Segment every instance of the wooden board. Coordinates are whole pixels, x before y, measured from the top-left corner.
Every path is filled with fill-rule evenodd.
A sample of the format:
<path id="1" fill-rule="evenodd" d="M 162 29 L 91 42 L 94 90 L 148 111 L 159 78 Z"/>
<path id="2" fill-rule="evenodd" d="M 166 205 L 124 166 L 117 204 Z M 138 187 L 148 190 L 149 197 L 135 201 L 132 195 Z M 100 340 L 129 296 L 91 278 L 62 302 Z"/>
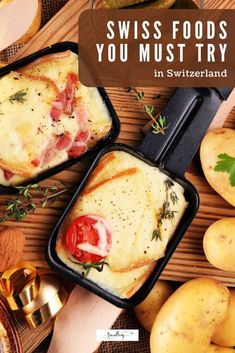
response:
<path id="1" fill-rule="evenodd" d="M 235 286 L 235 277 L 230 274 L 214 269 L 207 263 L 203 254 L 201 240 L 206 228 L 215 220 L 225 216 L 235 216 L 234 208 L 231 207 L 210 188 L 202 174 L 198 161 L 197 159 L 187 174 L 187 176 L 197 188 L 201 196 L 201 206 L 198 215 L 173 256 L 162 276 L 164 278 L 175 280 L 184 280 L 195 276 L 206 275 L 221 279 L 230 284 Z M 88 0 L 70 0 L 66 6 L 39 32 L 32 41 L 23 48 L 16 58 L 22 57 L 48 45 L 60 41 L 67 40 L 76 41 L 78 36 L 78 25 L 77 25 L 79 13 L 88 7 Z M 44 250 L 49 234 L 69 199 L 68 195 L 63 197 L 51 207 L 46 209 L 38 209 L 33 215 L 29 215 L 20 225 L 28 237 L 25 248 L 25 259 L 32 261 L 37 265 L 45 266 Z M 134 100 L 132 94 L 126 92 L 125 88 L 108 88 L 108 92 L 120 119 L 122 124 L 121 134 L 118 140 L 131 146 L 135 146 L 143 139 L 141 128 L 147 123 L 148 118 Z M 161 111 L 166 104 L 174 89 L 170 88 L 145 88 L 145 94 L 146 98 L 151 104 L 155 103 L 157 110 Z M 71 183 L 79 183 L 82 177 L 85 165 L 83 164 L 61 173 L 46 182 L 48 184 L 62 180 Z M 209 0 L 205 2 L 207 8 L 215 8 L 223 6 L 225 8 L 235 8 L 235 1 Z M 235 127 L 235 109 L 233 109 L 226 121 L 225 126 L 230 127 Z M 5 198 L 1 196 L 1 201 Z"/>
<path id="2" fill-rule="evenodd" d="M 202 238 L 206 229 L 213 221 L 226 216 L 235 216 L 235 210 L 230 206 L 210 188 L 202 174 L 198 157 L 196 157 L 186 176 L 197 188 L 201 196 L 201 206 L 198 214 L 190 228 L 178 247 L 175 253 L 162 275 L 163 279 L 182 281 L 195 277 L 208 276 L 221 280 L 230 285 L 235 287 L 235 278 L 234 274 L 223 272 L 214 268 L 207 263 L 202 248 Z M 47 266 L 44 255 L 44 251 L 50 232 L 67 204 L 71 195 L 63 195 L 52 207 L 44 209 L 37 209 L 33 215 L 29 215 L 24 221 L 17 225 L 25 232 L 27 239 L 24 251 L 24 258 L 39 266 Z M 66 6 L 30 41 L 15 58 L 20 58 L 48 45 L 57 42 L 65 40 L 78 41 L 78 17 L 80 12 L 88 8 L 88 0 L 70 0 Z M 113 88 L 107 90 L 113 103 L 122 124 L 121 134 L 118 141 L 135 147 L 143 138 L 141 128 L 148 122 L 148 118 L 142 110 L 133 99 L 133 95 L 126 92 L 124 88 Z M 82 177 L 86 168 L 89 163 L 87 162 L 63 172 L 46 181 L 47 186 L 59 181 L 64 181 L 69 184 L 77 184 Z M 146 88 L 145 93 L 146 99 L 152 104 L 154 103 L 158 111 L 162 110 L 173 92 L 173 88 Z M 48 329 L 42 330 L 39 336 L 35 330 L 35 337 L 23 329 L 22 338 L 25 352 L 30 353 L 35 346 L 48 334 L 52 327 L 50 324 Z M 205 2 L 207 8 L 235 8 L 235 0 L 209 0 Z M 226 121 L 225 126 L 235 128 L 235 108 L 233 108 Z M 5 201 L 7 196 L 0 196 L 1 206 Z M 15 222 L 7 222 L 13 225 Z"/>

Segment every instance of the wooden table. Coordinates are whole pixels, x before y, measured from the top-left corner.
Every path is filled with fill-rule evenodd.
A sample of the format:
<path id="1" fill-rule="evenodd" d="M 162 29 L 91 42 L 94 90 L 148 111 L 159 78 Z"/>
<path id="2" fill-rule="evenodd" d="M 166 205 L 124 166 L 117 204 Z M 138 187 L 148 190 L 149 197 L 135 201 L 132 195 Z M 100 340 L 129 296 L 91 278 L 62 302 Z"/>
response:
<path id="1" fill-rule="evenodd" d="M 231 286 L 235 286 L 235 274 L 221 271 L 214 268 L 207 262 L 202 249 L 202 239 L 205 231 L 210 224 L 218 219 L 225 217 L 235 217 L 235 209 L 227 204 L 222 198 L 213 191 L 204 178 L 201 169 L 198 155 L 193 162 L 186 175 L 199 191 L 201 198 L 201 205 L 197 216 L 179 245 L 160 278 L 169 280 L 184 281 L 195 277 L 206 276 L 212 277 L 222 281 Z M 36 210 L 34 214 L 28 215 L 25 220 L 16 224 L 26 233 L 26 243 L 24 251 L 24 259 L 32 262 L 38 266 L 47 266 L 45 259 L 44 252 L 50 232 L 70 199 L 71 193 L 63 196 L 49 208 L 44 209 L 40 208 Z M 50 44 L 64 40 L 77 41 L 78 37 L 78 15 L 88 7 L 88 0 L 70 0 L 66 6 L 26 45 L 15 58 L 20 58 Z M 141 107 L 134 101 L 132 93 L 127 93 L 124 88 L 108 88 L 108 93 L 121 121 L 122 127 L 118 141 L 133 146 L 139 144 L 143 138 L 141 129 L 148 121 L 148 116 L 143 112 Z M 59 181 L 64 181 L 69 184 L 78 184 L 82 177 L 89 162 L 85 162 L 65 171 L 44 182 L 47 186 Z M 159 112 L 163 109 L 174 90 L 173 88 L 156 88 L 144 88 L 146 99 L 150 104 L 154 104 Z M 232 104 L 223 107 L 224 112 L 220 114 L 220 123 L 226 118 L 225 127 L 235 128 L 235 107 L 229 113 Z M 235 0 L 208 0 L 204 3 L 206 8 L 235 8 Z M 7 196 L 0 196 L 1 206 L 5 201 Z M 9 225 L 17 225 L 13 222 L 8 222 Z M 24 351 L 30 352 L 30 349 Z"/>

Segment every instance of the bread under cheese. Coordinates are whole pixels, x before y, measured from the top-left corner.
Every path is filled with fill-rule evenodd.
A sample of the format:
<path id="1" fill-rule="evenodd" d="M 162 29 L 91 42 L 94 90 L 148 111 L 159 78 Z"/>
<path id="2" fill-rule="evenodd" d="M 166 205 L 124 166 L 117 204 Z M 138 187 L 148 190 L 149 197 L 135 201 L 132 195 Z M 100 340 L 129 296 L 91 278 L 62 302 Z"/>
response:
<path id="1" fill-rule="evenodd" d="M 70 114 L 63 112 L 56 123 L 52 120 L 51 113 L 52 106 L 62 92 L 67 89 L 68 78 L 70 74 L 78 75 L 78 55 L 68 50 L 64 52 L 44 56 L 22 68 L 17 72 L 11 72 L 0 79 L 0 135 L 2 143 L 0 150 L 0 185 L 17 185 L 37 175 L 43 171 L 60 164 L 69 158 L 68 153 L 80 131 L 86 129 L 88 133 L 88 139 L 85 143 L 87 149 L 91 149 L 97 142 L 109 133 L 112 123 L 108 110 L 96 88 L 86 88 L 78 82 L 75 86 L 74 97 L 74 111 Z M 58 138 L 66 134 L 70 136 L 71 141 L 64 149 L 57 148 Z M 23 93 L 21 101 L 9 99 L 18 92 Z M 5 171 L 13 174 L 8 180 L 5 176 Z M 41 160 L 45 161 L 36 165 L 35 160 Z M 44 159 L 43 155 L 51 157 Z"/>
<path id="2" fill-rule="evenodd" d="M 156 263 L 152 263 L 124 273 L 118 272 L 112 272 L 108 266 L 104 266 L 102 272 L 99 272 L 95 269 L 91 268 L 87 277 L 90 280 L 94 282 L 109 292 L 121 298 L 130 298 L 142 285 L 146 280 L 152 271 Z M 58 256 L 64 264 L 75 271 L 79 272 L 84 275 L 86 271 L 80 266 L 75 263 L 76 261 L 66 249 L 63 244 L 61 234 L 58 238 L 56 248 Z"/>
<path id="3" fill-rule="evenodd" d="M 49 113 L 51 104 L 56 97 L 58 92 L 56 88 L 50 80 L 39 80 L 32 77 L 23 75 L 16 72 L 12 72 L 0 79 L 0 139 L 1 143 L 0 154 L 0 166 L 17 174 L 26 177 L 32 176 L 35 172 L 35 168 L 31 162 L 44 151 L 52 136 L 53 130 Z M 21 102 L 16 100 L 10 99 L 18 93 L 23 93 Z"/>
<path id="4" fill-rule="evenodd" d="M 60 91 L 61 91 L 65 88 L 67 79 L 67 74 L 72 71 L 78 75 L 78 68 L 79 66 L 78 55 L 69 50 L 65 51 L 65 52 L 47 55 L 22 68 L 20 71 L 27 74 L 46 77 L 54 81 Z M 98 90 L 94 88 L 84 86 L 79 82 L 76 92 L 76 96 L 79 101 L 81 101 L 89 117 L 88 123 L 90 132 L 90 138 L 88 142 L 89 148 L 91 148 L 109 132 L 111 128 L 111 120 L 107 118 L 109 115 L 106 106 L 103 102 Z"/>
<path id="5" fill-rule="evenodd" d="M 117 290 L 116 278 L 131 278 L 131 272 L 137 270 L 141 271 L 149 269 L 148 266 L 164 256 L 166 247 L 176 228 L 184 212 L 187 205 L 184 195 L 184 190 L 181 185 L 171 180 L 172 184 L 170 192 L 177 194 L 177 202 L 173 203 L 170 197 L 166 195 L 165 181 L 170 180 L 168 176 L 155 167 L 151 166 L 125 151 L 114 151 L 106 154 L 97 165 L 82 193 L 78 198 L 72 210 L 60 229 L 57 242 L 57 250 L 59 258 L 71 268 L 71 264 L 61 249 L 64 245 L 60 242 L 67 229 L 76 217 L 91 214 L 101 216 L 108 222 L 112 240 L 112 246 L 105 260 L 109 265 L 105 272 L 110 271 L 106 280 L 104 271 L 96 273 L 95 277 L 89 274 L 88 278 L 103 286 L 111 281 L 113 290 Z M 159 224 L 158 214 L 167 200 L 170 209 L 174 211 L 174 217 L 170 219 L 165 219 Z M 160 228 L 161 238 L 153 238 L 153 231 Z M 82 269 L 77 265 L 72 267 L 81 273 Z"/>

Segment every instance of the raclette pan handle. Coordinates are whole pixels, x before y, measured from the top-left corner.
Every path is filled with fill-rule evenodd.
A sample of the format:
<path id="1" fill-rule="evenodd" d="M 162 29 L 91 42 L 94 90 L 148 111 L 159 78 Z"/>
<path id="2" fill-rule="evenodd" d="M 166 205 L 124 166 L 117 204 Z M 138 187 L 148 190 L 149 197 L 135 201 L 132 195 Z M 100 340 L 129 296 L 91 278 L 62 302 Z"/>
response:
<path id="1" fill-rule="evenodd" d="M 221 94 L 216 89 L 208 88 L 178 88 L 175 92 L 165 108 L 160 114 L 166 117 L 168 128 L 162 133 L 155 134 L 151 131 L 148 132 L 142 143 L 137 149 L 143 156 L 176 176 L 183 177 L 187 168 L 194 156 L 202 140 L 223 100 L 228 97 L 232 90 L 229 88 L 223 89 L 224 93 L 226 90 L 226 96 Z"/>

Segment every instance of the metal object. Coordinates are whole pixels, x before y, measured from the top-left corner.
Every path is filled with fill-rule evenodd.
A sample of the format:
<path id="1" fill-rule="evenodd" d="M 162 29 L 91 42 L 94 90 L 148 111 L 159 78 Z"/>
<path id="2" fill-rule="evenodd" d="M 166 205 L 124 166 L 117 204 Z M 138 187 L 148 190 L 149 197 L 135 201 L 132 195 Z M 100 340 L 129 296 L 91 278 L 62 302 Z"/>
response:
<path id="1" fill-rule="evenodd" d="M 62 285 L 59 279 L 49 270 L 43 270 L 45 269 L 37 270 L 31 263 L 23 262 L 17 266 L 3 273 L 0 279 L 0 289 L 7 301 L 11 310 L 20 310 L 23 314 L 30 327 L 33 328 L 54 317 L 64 305 L 68 298 L 68 293 Z"/>
<path id="2" fill-rule="evenodd" d="M 56 270 L 77 282 L 84 287 L 117 306 L 125 308 L 136 306 L 146 297 L 154 285 L 176 248 L 196 214 L 199 206 L 199 197 L 198 193 L 192 184 L 184 178 L 184 174 L 211 122 L 216 112 L 223 101 L 222 95 L 213 89 L 207 89 L 179 88 L 173 95 L 166 108 L 162 111 L 162 115 L 166 115 L 169 128 L 165 131 L 165 135 L 149 132 L 140 146 L 135 150 L 131 149 L 126 145 L 115 144 L 111 147 L 107 147 L 102 150 L 94 161 L 74 195 L 68 206 L 52 232 L 46 251 L 46 256 L 49 264 Z M 163 172 L 181 185 L 185 191 L 185 196 L 188 203 L 188 207 L 167 247 L 165 256 L 158 261 L 152 273 L 139 290 L 130 299 L 121 299 L 113 295 L 68 267 L 59 260 L 55 248 L 58 231 L 63 222 L 85 186 L 88 179 L 101 158 L 106 153 L 114 150 L 121 150 L 131 154 L 152 166 L 159 166 L 162 172 Z M 232 89 L 227 89 L 227 97 Z"/>
<path id="3" fill-rule="evenodd" d="M 114 142 L 118 135 L 120 130 L 120 124 L 119 120 L 110 100 L 106 92 L 103 88 L 98 88 L 100 94 L 108 110 L 111 119 L 112 125 L 111 129 L 107 135 L 101 140 L 90 150 L 85 153 L 81 157 L 70 159 L 64 162 L 41 173 L 37 176 L 21 184 L 26 185 L 30 183 L 34 184 L 39 182 L 56 174 L 64 170 L 89 157 L 93 156 L 99 152 L 103 147 L 108 145 L 112 142 Z M 11 71 L 16 71 L 20 68 L 34 61 L 39 58 L 49 54 L 57 53 L 65 51 L 70 50 L 75 53 L 79 52 L 78 44 L 73 42 L 60 42 L 62 43 L 57 43 L 46 48 L 38 51 L 26 57 L 4 67 L 0 69 L 0 77 L 1 77 L 7 74 Z M 14 187 L 9 187 L 0 185 L 0 194 L 14 194 L 19 191 Z"/>

